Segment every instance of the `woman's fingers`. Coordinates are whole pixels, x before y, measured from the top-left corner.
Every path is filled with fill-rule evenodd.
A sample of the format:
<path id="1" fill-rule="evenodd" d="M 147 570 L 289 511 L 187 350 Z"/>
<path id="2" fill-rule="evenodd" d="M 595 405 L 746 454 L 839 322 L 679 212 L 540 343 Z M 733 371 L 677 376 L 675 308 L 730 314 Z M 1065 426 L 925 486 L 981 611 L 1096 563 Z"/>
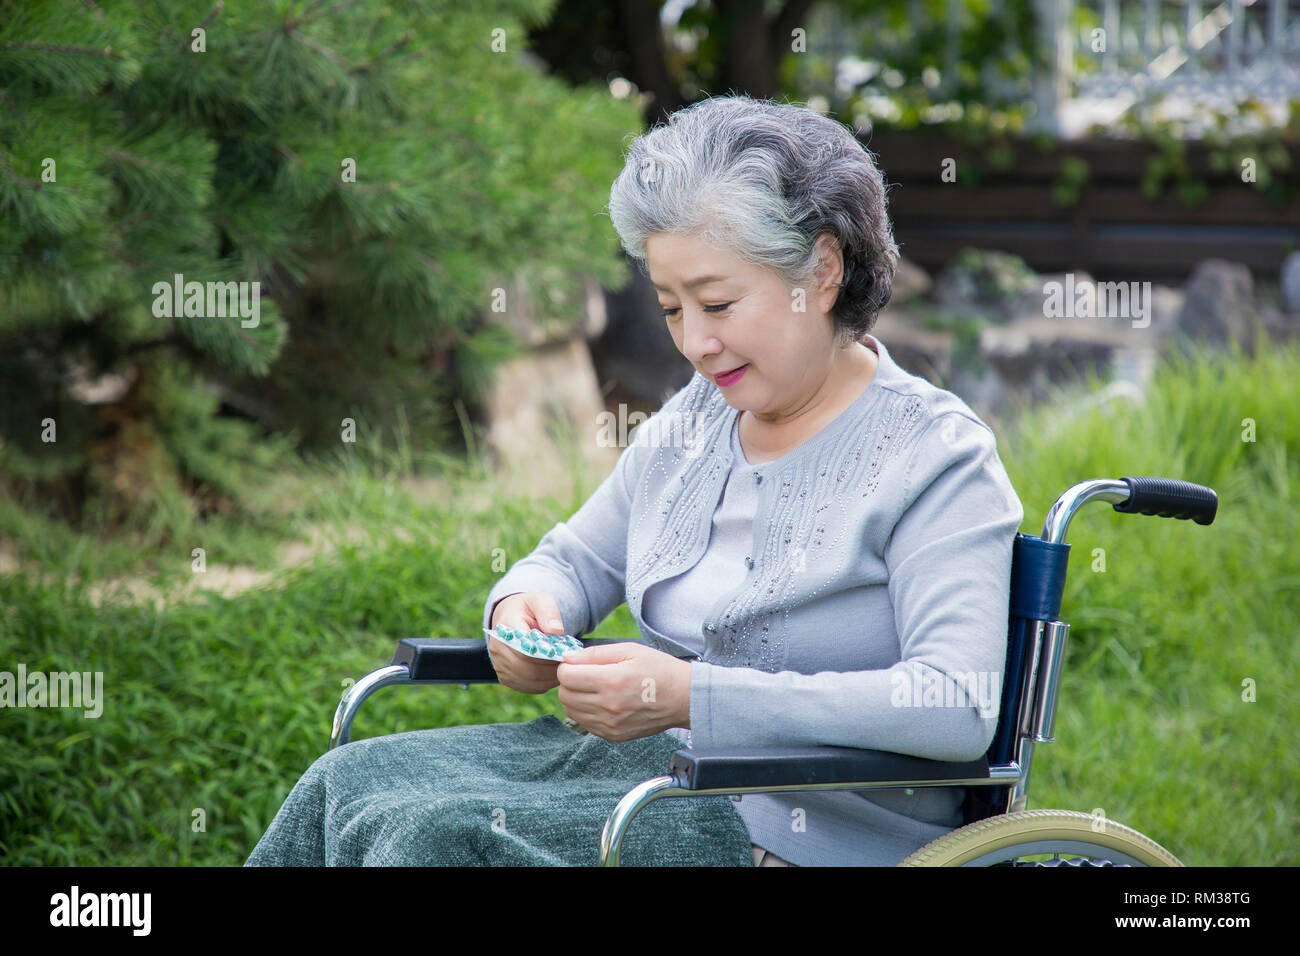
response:
<path id="1" fill-rule="evenodd" d="M 532 694 L 543 693 L 559 684 L 556 674 L 559 661 L 547 661 L 522 654 L 494 637 L 490 641 L 490 656 L 500 683 L 520 692 Z"/>
<path id="2" fill-rule="evenodd" d="M 535 694 L 543 693 L 559 684 L 556 672 L 559 662 L 530 657 L 517 651 L 497 638 L 491 637 L 489 641 L 489 655 L 500 683 L 520 692 Z M 544 592 L 528 592 L 510 595 L 498 602 L 493 614 L 493 627 L 499 626 L 526 631 L 534 628 L 552 634 L 565 633 L 557 602 L 551 594 Z"/>
<path id="3" fill-rule="evenodd" d="M 525 595 L 525 605 L 532 617 L 534 626 L 546 633 L 563 633 L 563 625 L 557 602 L 553 596 L 546 592 L 532 592 Z"/>

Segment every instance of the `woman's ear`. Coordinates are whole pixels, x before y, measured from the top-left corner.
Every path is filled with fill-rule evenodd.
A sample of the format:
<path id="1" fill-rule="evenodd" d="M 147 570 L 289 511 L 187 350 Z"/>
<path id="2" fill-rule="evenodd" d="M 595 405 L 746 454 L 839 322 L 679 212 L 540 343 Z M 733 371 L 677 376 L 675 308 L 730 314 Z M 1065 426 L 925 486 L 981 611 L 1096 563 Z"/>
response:
<path id="1" fill-rule="evenodd" d="M 838 242 L 831 233 L 823 233 L 818 238 L 815 247 L 818 253 L 818 264 L 816 270 L 816 297 L 821 313 L 829 313 L 837 300 L 844 277 L 844 260 L 842 251 Z"/>

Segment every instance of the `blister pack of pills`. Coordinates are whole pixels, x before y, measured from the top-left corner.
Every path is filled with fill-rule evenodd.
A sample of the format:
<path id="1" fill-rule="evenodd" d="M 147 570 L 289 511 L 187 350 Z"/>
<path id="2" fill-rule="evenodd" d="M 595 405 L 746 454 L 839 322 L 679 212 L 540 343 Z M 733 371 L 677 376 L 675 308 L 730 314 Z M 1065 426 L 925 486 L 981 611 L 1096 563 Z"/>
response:
<path id="1" fill-rule="evenodd" d="M 512 629 L 499 624 L 495 629 L 484 628 L 485 635 L 490 638 L 494 637 L 521 654 L 545 660 L 561 661 L 564 653 L 569 650 L 581 650 L 585 646 L 574 636 L 547 634 L 535 628 L 527 631 L 520 629 Z"/>

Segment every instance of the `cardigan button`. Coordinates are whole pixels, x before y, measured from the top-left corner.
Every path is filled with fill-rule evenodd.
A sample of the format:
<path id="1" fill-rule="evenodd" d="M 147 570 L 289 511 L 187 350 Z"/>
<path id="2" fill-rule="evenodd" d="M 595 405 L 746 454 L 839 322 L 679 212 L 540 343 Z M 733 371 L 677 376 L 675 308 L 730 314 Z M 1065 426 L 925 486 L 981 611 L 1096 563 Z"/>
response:
<path id="1" fill-rule="evenodd" d="M 752 569 L 754 564 L 752 557 L 748 556 L 745 559 L 745 563 L 748 569 Z"/>
<path id="2" fill-rule="evenodd" d="M 758 472 L 754 472 L 753 475 L 756 484 L 761 484 L 762 479 L 762 475 Z"/>
<path id="3" fill-rule="evenodd" d="M 710 623 L 705 625 L 705 630 L 711 633 L 716 633 L 716 626 Z"/>

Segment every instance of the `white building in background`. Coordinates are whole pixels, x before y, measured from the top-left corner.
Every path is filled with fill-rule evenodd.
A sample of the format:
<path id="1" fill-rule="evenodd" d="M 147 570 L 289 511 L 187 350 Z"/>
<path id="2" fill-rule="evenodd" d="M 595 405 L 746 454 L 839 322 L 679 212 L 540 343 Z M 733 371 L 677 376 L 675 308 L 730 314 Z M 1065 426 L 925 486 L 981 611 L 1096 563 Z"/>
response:
<path id="1" fill-rule="evenodd" d="M 1241 0 L 1173 2 L 1104 0 L 1082 5 L 1096 12 L 1098 24 L 1076 31 L 1075 4 L 1071 0 L 1036 0 L 1042 37 L 1057 50 L 1051 82 L 1035 84 L 1043 125 L 1071 138 L 1082 134 L 1092 124 L 1110 125 L 1134 107 L 1157 102 L 1156 116 L 1187 121 L 1191 134 L 1203 133 L 1203 118 L 1231 114 L 1247 99 L 1263 106 L 1262 116 L 1238 118 L 1238 131 L 1285 123 L 1291 105 L 1300 101 L 1300 3 L 1295 0 Z M 1078 61 L 1091 61 L 1089 70 L 1077 69 Z"/>
<path id="2" fill-rule="evenodd" d="M 994 101 L 1033 101 L 1037 110 L 1031 126 L 1067 138 L 1081 137 L 1093 125 L 1110 126 L 1131 110 L 1150 108 L 1152 117 L 1187 120 L 1189 136 L 1200 135 L 1208 117 L 1233 116 L 1234 132 L 1285 123 L 1291 105 L 1300 101 L 1300 0 L 1188 0 L 1181 2 L 1157 0 L 1033 0 L 1032 50 L 1017 42 L 1016 6 L 995 3 L 983 28 L 1003 34 L 1007 61 L 1030 59 L 1036 64 L 1031 74 L 1007 78 L 991 63 L 983 69 L 982 84 Z M 860 49 L 861 26 L 849 21 L 837 6 L 814 6 L 807 48 L 835 64 L 832 97 L 856 92 L 867 114 L 857 125 L 867 126 L 873 117 L 887 120 L 896 109 L 888 97 L 902 82 L 888 67 L 889 48 Z M 941 68 L 928 67 L 921 79 L 934 102 L 934 122 L 949 118 L 961 104 L 944 102 L 960 62 L 960 37 L 970 15 L 963 0 L 944 0 L 946 12 L 939 31 Z M 933 33 L 927 0 L 909 0 L 909 22 Z M 1260 116 L 1240 116 L 1235 108 L 1250 99 L 1264 107 Z M 805 84 L 815 86 L 812 76 L 804 72 Z M 826 96 L 813 97 L 821 107 Z M 915 34 L 901 42 L 916 43 Z"/>

